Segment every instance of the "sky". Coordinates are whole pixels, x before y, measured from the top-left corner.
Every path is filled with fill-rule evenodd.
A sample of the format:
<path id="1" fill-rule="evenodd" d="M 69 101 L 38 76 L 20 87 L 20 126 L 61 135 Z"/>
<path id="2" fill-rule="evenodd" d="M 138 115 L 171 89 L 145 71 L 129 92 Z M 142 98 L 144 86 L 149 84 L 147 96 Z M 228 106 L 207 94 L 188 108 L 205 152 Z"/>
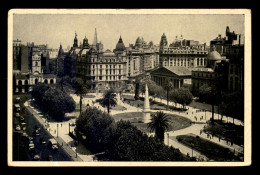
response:
<path id="1" fill-rule="evenodd" d="M 132 15 L 126 14 L 73 14 L 14 14 L 13 19 L 13 39 L 17 39 L 22 40 L 22 43 L 33 42 L 36 44 L 48 44 L 48 48 L 59 48 L 60 43 L 62 44 L 63 48 L 72 47 L 76 31 L 78 38 L 80 44 L 86 35 L 90 44 L 93 44 L 95 29 L 96 27 L 98 41 L 102 42 L 105 50 L 107 49 L 114 50 L 121 34 L 121 36 L 126 47 L 130 44 L 134 44 L 138 36 L 143 37 L 146 42 L 153 41 L 154 44 L 159 44 L 162 35 L 164 32 L 169 43 L 173 42 L 176 36 L 183 35 L 183 38 L 189 40 L 196 40 L 200 42 L 209 45 L 210 40 L 217 38 L 218 34 L 225 35 L 226 26 L 229 26 L 230 30 L 238 34 L 244 34 L 244 15 L 239 14 L 235 15 L 182 15 L 171 14 L 167 15 L 137 14 Z"/>

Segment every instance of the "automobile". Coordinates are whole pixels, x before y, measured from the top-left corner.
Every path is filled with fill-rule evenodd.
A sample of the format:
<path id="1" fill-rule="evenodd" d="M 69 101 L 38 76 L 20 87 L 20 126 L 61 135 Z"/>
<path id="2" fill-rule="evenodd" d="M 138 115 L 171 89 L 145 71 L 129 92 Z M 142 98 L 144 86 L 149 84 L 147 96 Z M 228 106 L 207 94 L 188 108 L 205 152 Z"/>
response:
<path id="1" fill-rule="evenodd" d="M 25 132 L 23 132 L 22 135 L 23 136 L 28 138 L 29 137 L 27 133 Z"/>
<path id="2" fill-rule="evenodd" d="M 20 125 L 17 125 L 16 128 L 17 131 L 20 131 L 21 129 Z"/>
<path id="3" fill-rule="evenodd" d="M 48 158 L 49 161 L 53 161 L 53 156 L 51 155 L 49 155 Z"/>
<path id="4" fill-rule="evenodd" d="M 40 160 L 40 156 L 37 154 L 36 153 L 33 157 L 34 160 Z"/>
<path id="5" fill-rule="evenodd" d="M 39 130 L 35 129 L 37 130 L 34 130 L 34 134 L 35 136 L 39 136 L 40 135 Z"/>
<path id="6" fill-rule="evenodd" d="M 70 124 L 70 126 L 75 126 L 76 125 L 74 121 L 73 123 Z"/>
<path id="7" fill-rule="evenodd" d="M 15 114 L 16 117 L 20 117 L 20 114 L 18 113 Z"/>
<path id="8" fill-rule="evenodd" d="M 57 150 L 58 148 L 57 141 L 56 140 L 52 138 L 53 139 L 49 139 L 49 145 L 53 150 Z"/>
<path id="9" fill-rule="evenodd" d="M 20 121 L 24 121 L 24 117 L 22 116 L 20 116 Z"/>
<path id="10" fill-rule="evenodd" d="M 42 144 L 46 144 L 46 140 L 45 139 L 41 137 L 40 140 L 41 145 Z"/>
<path id="11" fill-rule="evenodd" d="M 34 148 L 35 148 L 33 143 L 30 143 L 29 146 L 29 150 L 34 150 Z"/>
<path id="12" fill-rule="evenodd" d="M 24 125 L 22 128 L 23 131 L 26 131 L 26 127 Z"/>
<path id="13" fill-rule="evenodd" d="M 29 141 L 33 141 L 33 137 L 28 137 Z"/>

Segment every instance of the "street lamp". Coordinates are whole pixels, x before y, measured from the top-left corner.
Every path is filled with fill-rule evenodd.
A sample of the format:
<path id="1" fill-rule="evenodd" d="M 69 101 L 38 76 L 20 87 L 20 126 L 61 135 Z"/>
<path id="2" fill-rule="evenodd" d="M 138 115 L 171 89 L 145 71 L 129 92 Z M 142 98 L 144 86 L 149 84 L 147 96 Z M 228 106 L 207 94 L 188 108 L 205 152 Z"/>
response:
<path id="1" fill-rule="evenodd" d="M 192 147 L 192 158 L 193 156 L 193 151 L 194 143 L 191 143 Z"/>
<path id="2" fill-rule="evenodd" d="M 168 139 L 168 147 L 169 145 L 169 133 L 167 133 Z"/>
<path id="3" fill-rule="evenodd" d="M 58 122 L 57 124 L 57 139 L 58 137 Z"/>

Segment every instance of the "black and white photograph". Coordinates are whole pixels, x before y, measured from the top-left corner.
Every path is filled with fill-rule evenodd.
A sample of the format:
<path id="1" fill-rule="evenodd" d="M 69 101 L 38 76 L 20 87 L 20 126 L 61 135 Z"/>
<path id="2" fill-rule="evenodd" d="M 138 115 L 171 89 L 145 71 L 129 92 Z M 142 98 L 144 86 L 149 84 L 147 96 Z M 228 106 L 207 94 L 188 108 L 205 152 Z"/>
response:
<path id="1" fill-rule="evenodd" d="M 8 164 L 12 166 L 247 166 L 251 164 L 251 10 L 245 9 L 131 9 L 11 9 L 8 15 Z"/>

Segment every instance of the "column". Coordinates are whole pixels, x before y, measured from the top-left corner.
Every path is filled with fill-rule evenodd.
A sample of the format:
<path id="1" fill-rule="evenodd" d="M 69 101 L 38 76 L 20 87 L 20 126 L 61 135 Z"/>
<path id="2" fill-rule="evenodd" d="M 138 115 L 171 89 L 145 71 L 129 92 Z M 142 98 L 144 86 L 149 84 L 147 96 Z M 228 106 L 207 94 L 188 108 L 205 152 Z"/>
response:
<path id="1" fill-rule="evenodd" d="M 178 79 L 178 88 L 180 88 L 180 79 Z"/>

